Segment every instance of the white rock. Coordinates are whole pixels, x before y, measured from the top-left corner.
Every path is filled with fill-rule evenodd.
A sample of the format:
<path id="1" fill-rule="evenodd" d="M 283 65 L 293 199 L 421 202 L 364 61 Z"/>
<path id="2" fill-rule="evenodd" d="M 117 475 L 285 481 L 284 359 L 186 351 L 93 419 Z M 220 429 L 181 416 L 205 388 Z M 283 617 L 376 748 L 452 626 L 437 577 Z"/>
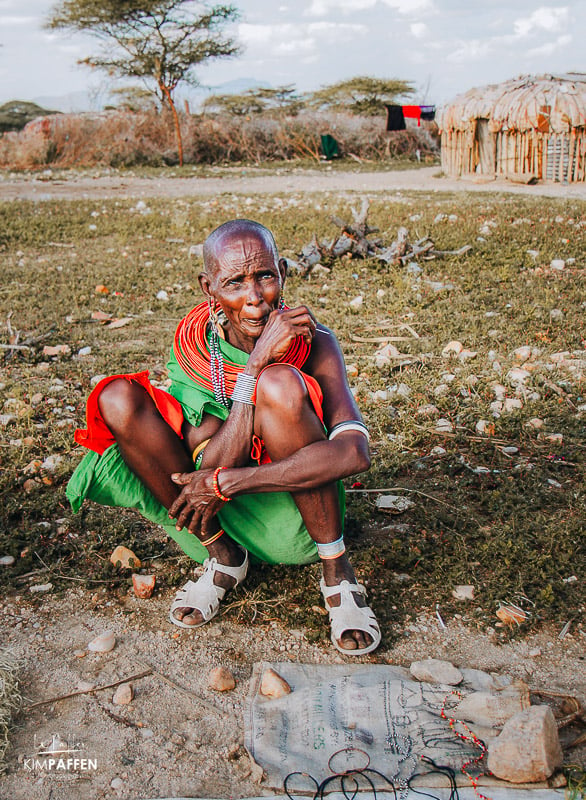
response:
<path id="1" fill-rule="evenodd" d="M 425 404 L 427 405 L 420 406 L 417 410 L 417 416 L 423 416 L 427 417 L 434 416 L 440 413 L 438 408 L 432 404 Z"/>
<path id="2" fill-rule="evenodd" d="M 115 635 L 113 631 L 105 631 L 89 642 L 88 649 L 92 652 L 106 653 L 111 651 L 115 647 L 116 641 Z"/>
<path id="3" fill-rule="evenodd" d="M 15 562 L 15 558 L 11 555 L 7 555 L 5 556 L 0 557 L 0 566 L 12 566 Z"/>
<path id="4" fill-rule="evenodd" d="M 167 292 L 165 290 L 161 290 L 157 293 L 156 298 L 157 300 L 165 302 L 169 300 L 169 296 Z"/>
<path id="5" fill-rule="evenodd" d="M 515 783 L 535 782 L 547 780 L 562 763 L 563 756 L 559 740 L 556 722 L 551 709 L 547 706 L 536 705 L 523 711 L 507 721 L 497 739 L 489 744 L 487 768 L 497 777 Z"/>
<path id="6" fill-rule="evenodd" d="M 439 398 L 445 396 L 449 391 L 449 387 L 447 384 L 443 383 L 437 385 L 434 390 L 434 396 Z"/>
<path id="7" fill-rule="evenodd" d="M 512 368 L 507 374 L 507 380 L 514 386 L 522 386 L 525 382 L 530 376 L 530 372 L 522 368 Z"/>
<path id="8" fill-rule="evenodd" d="M 458 359 L 463 362 L 476 358 L 478 354 L 477 351 L 467 350 L 469 349 L 464 349 L 458 353 Z"/>
<path id="9" fill-rule="evenodd" d="M 535 429 L 540 429 L 542 428 L 544 424 L 544 420 L 540 418 L 532 418 L 527 422 L 526 426 Z"/>
<path id="10" fill-rule="evenodd" d="M 352 310 L 356 312 L 360 310 L 363 304 L 363 296 L 359 295 L 349 302 L 349 305 Z"/>
<path id="11" fill-rule="evenodd" d="M 94 375 L 90 380 L 90 384 L 95 387 L 100 381 L 107 377 L 105 374 Z"/>
<path id="12" fill-rule="evenodd" d="M 487 428 L 491 423 L 486 420 L 482 419 L 477 421 L 475 428 L 476 432 L 482 435 L 486 432 Z"/>
<path id="13" fill-rule="evenodd" d="M 565 315 L 564 316 L 564 312 L 560 309 L 554 308 L 555 309 L 551 309 L 549 315 L 552 320 L 557 322 L 563 320 Z"/>
<path id="14" fill-rule="evenodd" d="M 210 671 L 208 678 L 208 687 L 216 691 L 224 692 L 233 690 L 237 684 L 231 671 L 226 666 L 218 666 Z"/>
<path id="15" fill-rule="evenodd" d="M 562 270 L 565 268 L 566 264 L 565 260 L 561 259 L 553 259 L 550 263 L 550 268 L 557 270 Z"/>
<path id="16" fill-rule="evenodd" d="M 521 690 L 512 686 L 495 693 L 484 691 L 474 692 L 462 699 L 455 708 L 453 714 L 456 718 L 491 727 L 502 727 L 506 721 L 529 706 L 529 694 L 526 686 Z"/>
<path id="17" fill-rule="evenodd" d="M 406 497 L 393 495 L 382 495 L 377 498 L 376 503 L 377 509 L 390 513 L 399 514 L 404 512 L 415 505 L 413 501 Z"/>
<path id="18" fill-rule="evenodd" d="M 45 593 L 50 591 L 53 587 L 52 583 L 33 585 L 28 588 L 31 593 Z"/>
<path id="19" fill-rule="evenodd" d="M 378 350 L 375 354 L 375 364 L 377 368 L 382 369 L 391 365 L 395 359 L 401 356 L 400 352 L 393 344 L 387 344 Z"/>
<path id="20" fill-rule="evenodd" d="M 134 697 L 134 693 L 133 686 L 129 683 L 123 683 L 117 687 L 112 699 L 112 702 L 117 705 L 127 705 L 131 703 Z"/>
<path id="21" fill-rule="evenodd" d="M 456 600 L 461 601 L 474 600 L 474 595 L 475 587 L 472 585 L 456 585 L 452 591 L 452 595 Z"/>
<path id="22" fill-rule="evenodd" d="M 377 290 L 376 296 L 378 299 L 382 299 L 386 294 L 386 291 L 382 289 L 378 289 L 380 290 Z"/>
<path id="23" fill-rule="evenodd" d="M 415 679 L 423 682 L 444 684 L 449 685 L 457 685 L 463 681 L 463 674 L 450 662 L 431 658 L 425 660 L 413 662 L 410 666 L 410 672 Z"/>
<path id="24" fill-rule="evenodd" d="M 57 454 L 52 454 L 45 459 L 41 464 L 41 468 L 49 472 L 55 472 L 59 466 L 64 460 L 64 456 Z"/>
<path id="25" fill-rule="evenodd" d="M 124 782 L 121 778 L 115 777 L 110 783 L 110 785 L 113 790 L 117 791 L 121 790 L 124 786 Z"/>
<path id="26" fill-rule="evenodd" d="M 188 252 L 189 257 L 203 259 L 203 244 L 197 244 L 195 245 L 191 245 Z"/>
<path id="27" fill-rule="evenodd" d="M 78 351 L 78 357 L 83 357 L 91 354 L 92 350 L 91 346 L 87 346 L 82 348 Z"/>
<path id="28" fill-rule="evenodd" d="M 461 342 L 456 340 L 452 340 L 443 348 L 442 352 L 442 356 L 447 358 L 453 355 L 459 355 L 464 349 L 464 348 Z"/>
<path id="29" fill-rule="evenodd" d="M 434 446 L 430 452 L 431 455 L 437 457 L 442 456 L 446 454 L 446 449 L 440 446 Z"/>
<path id="30" fill-rule="evenodd" d="M 515 349 L 512 354 L 515 359 L 522 362 L 527 361 L 531 356 L 532 352 L 532 348 L 526 345 Z"/>
<path id="31" fill-rule="evenodd" d="M 505 413 L 509 413 L 515 410 L 522 409 L 523 405 L 522 401 L 518 398 L 506 398 L 503 404 L 503 410 Z"/>
<path id="32" fill-rule="evenodd" d="M 291 688 L 287 681 L 271 668 L 268 668 L 263 674 L 260 686 L 260 693 L 261 695 L 275 699 L 291 693 Z"/>
<path id="33" fill-rule="evenodd" d="M 518 453 L 520 449 L 514 446 L 505 446 L 503 447 L 502 448 L 502 453 L 506 455 L 514 455 Z"/>
<path id="34" fill-rule="evenodd" d="M 441 418 L 437 420 L 435 428 L 436 431 L 444 433 L 450 433 L 453 431 L 454 427 L 450 420 L 446 418 Z"/>

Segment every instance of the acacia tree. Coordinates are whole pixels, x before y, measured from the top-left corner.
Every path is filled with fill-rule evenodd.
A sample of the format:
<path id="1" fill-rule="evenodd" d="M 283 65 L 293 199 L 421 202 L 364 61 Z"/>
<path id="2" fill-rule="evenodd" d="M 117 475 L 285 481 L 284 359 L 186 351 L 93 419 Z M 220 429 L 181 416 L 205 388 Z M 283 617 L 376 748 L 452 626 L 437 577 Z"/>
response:
<path id="1" fill-rule="evenodd" d="M 279 115 L 289 115 L 296 116 L 303 106 L 303 100 L 297 93 L 293 85 L 286 85 L 273 88 L 260 87 L 247 90 L 240 94 L 213 94 L 207 97 L 201 104 L 204 111 L 215 113 L 225 113 L 236 116 L 250 116 L 254 114 L 267 113 Z"/>
<path id="2" fill-rule="evenodd" d="M 365 76 L 359 76 L 354 78 L 326 86 L 312 93 L 309 98 L 309 103 L 317 108 L 337 110 L 347 110 L 354 114 L 369 116 L 377 115 L 384 111 L 386 104 L 394 102 L 398 97 L 413 94 L 416 90 L 410 82 L 398 79 L 382 79 Z"/>
<path id="3" fill-rule="evenodd" d="M 194 71 L 195 67 L 211 59 L 235 55 L 238 49 L 233 39 L 223 33 L 224 26 L 237 18 L 237 10 L 231 5 L 211 6 L 191 0 L 62 0 L 54 7 L 46 26 L 53 29 L 67 29 L 91 34 L 101 41 L 101 51 L 95 56 L 90 56 L 78 62 L 104 70 L 114 76 L 142 79 L 145 85 L 158 99 L 163 107 L 168 105 L 172 113 L 177 139 L 179 162 L 183 164 L 183 148 L 179 119 L 173 97 L 175 90 L 180 83 L 198 84 Z"/>

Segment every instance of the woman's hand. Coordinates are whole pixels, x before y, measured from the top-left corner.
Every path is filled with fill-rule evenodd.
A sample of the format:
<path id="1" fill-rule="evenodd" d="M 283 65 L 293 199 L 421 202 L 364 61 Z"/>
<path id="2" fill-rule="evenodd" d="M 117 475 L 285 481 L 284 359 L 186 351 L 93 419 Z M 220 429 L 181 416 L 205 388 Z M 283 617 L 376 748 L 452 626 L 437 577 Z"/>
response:
<path id="1" fill-rule="evenodd" d="M 169 518 L 177 520 L 176 525 L 177 530 L 182 530 L 185 526 L 193 535 L 206 537 L 210 522 L 225 503 L 216 496 L 213 487 L 213 469 L 204 469 L 191 473 L 177 473 L 170 476 L 175 483 L 184 487 L 178 497 L 169 509 Z"/>
<path id="2" fill-rule="evenodd" d="M 277 362 L 287 351 L 294 340 L 300 335 L 309 346 L 315 334 L 317 322 L 311 311 L 305 306 L 282 310 L 278 309 L 270 313 L 268 320 L 261 335 L 256 343 L 247 364 L 254 369 L 262 369 L 269 364 Z"/>

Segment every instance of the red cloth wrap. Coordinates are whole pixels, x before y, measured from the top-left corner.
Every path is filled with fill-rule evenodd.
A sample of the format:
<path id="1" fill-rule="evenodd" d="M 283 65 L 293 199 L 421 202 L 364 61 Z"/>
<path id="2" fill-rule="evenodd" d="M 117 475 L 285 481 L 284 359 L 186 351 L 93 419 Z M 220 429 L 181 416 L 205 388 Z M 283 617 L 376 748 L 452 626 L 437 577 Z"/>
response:
<path id="1" fill-rule="evenodd" d="M 100 455 L 116 441 L 103 418 L 98 403 L 98 398 L 102 390 L 114 380 L 123 379 L 135 382 L 142 386 L 152 399 L 158 411 L 179 438 L 183 439 L 182 428 L 184 417 L 181 403 L 167 392 L 152 386 L 148 378 L 149 372 L 145 371 L 139 373 L 114 375 L 102 379 L 96 386 L 88 397 L 86 412 L 87 429 L 77 429 L 73 437 L 77 443 L 96 452 Z M 323 394 L 320 386 L 316 379 L 293 367 L 298 371 L 305 383 L 311 403 L 319 419 L 323 424 Z M 251 458 L 259 463 L 270 463 L 270 459 L 261 439 L 253 434 L 252 441 Z M 255 388 L 253 399 L 257 396 Z"/>

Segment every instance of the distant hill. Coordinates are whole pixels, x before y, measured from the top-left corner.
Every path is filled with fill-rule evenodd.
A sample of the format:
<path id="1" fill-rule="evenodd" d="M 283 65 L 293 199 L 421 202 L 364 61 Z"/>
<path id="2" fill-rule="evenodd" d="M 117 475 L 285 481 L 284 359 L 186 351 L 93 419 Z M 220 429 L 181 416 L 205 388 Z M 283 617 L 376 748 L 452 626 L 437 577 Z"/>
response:
<path id="1" fill-rule="evenodd" d="M 0 133 L 11 131 L 18 131 L 24 128 L 27 123 L 40 116 L 45 116 L 55 114 L 60 112 L 47 109 L 40 106 L 33 102 L 13 100 L 6 103 L 0 106 Z"/>

